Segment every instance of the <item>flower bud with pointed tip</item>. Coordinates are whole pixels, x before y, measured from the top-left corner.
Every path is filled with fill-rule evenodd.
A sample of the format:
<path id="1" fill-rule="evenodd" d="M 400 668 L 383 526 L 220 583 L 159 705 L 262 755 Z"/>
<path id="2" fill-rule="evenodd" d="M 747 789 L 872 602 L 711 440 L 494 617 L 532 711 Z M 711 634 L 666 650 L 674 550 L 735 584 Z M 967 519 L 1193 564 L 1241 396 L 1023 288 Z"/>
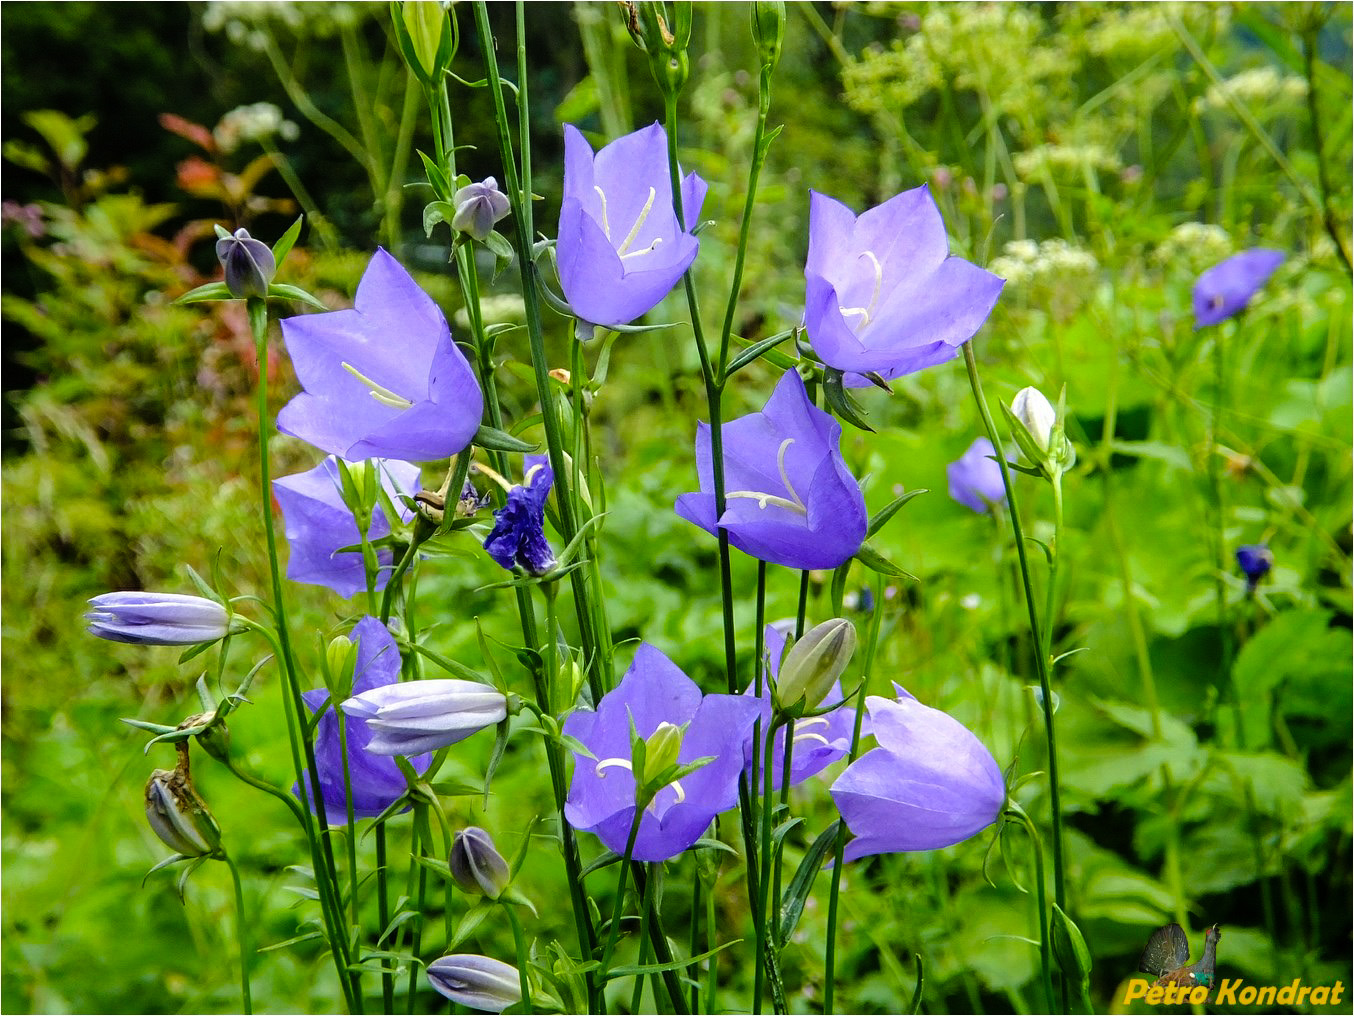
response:
<path id="1" fill-rule="evenodd" d="M 637 781 L 642 787 L 658 780 L 665 771 L 676 765 L 681 748 L 684 732 L 683 728 L 664 720 L 644 742 L 644 758 L 643 771 Z"/>
<path id="2" fill-rule="evenodd" d="M 450 15 L 448 4 L 435 0 L 407 0 L 398 5 L 398 14 L 393 20 L 397 44 L 406 63 L 414 75 L 425 85 L 438 85 L 449 67 L 455 53 L 457 41 L 455 25 Z"/>
<path id="3" fill-rule="evenodd" d="M 233 233 L 217 240 L 216 253 L 225 273 L 225 282 L 232 295 L 238 298 L 266 297 L 269 285 L 276 271 L 276 263 L 272 251 L 265 243 L 251 237 L 247 230 L 240 228 Z"/>
<path id="4" fill-rule="evenodd" d="M 786 9 L 783 0 L 756 0 L 750 6 L 750 15 L 752 35 L 758 50 L 761 66 L 768 71 L 774 71 L 781 57 L 785 29 Z"/>
<path id="5" fill-rule="evenodd" d="M 152 831 L 172 850 L 188 858 L 215 854 L 220 848 L 220 829 L 195 788 L 186 767 L 174 770 L 154 770 L 145 788 L 146 816 Z"/>
<path id="6" fill-rule="evenodd" d="M 480 827 L 468 827 L 455 834 L 449 858 L 449 866 L 453 879 L 464 892 L 497 900 L 510 883 L 511 875 L 508 863 L 497 850 L 489 833 Z"/>
<path id="7" fill-rule="evenodd" d="M 1017 393 L 1011 405 L 1012 414 L 1021 423 L 1039 451 L 1048 453 L 1053 429 L 1057 421 L 1057 414 L 1050 402 L 1037 388 L 1027 387 Z"/>
<path id="8" fill-rule="evenodd" d="M 85 615 L 90 634 L 112 641 L 136 645 L 186 646 L 212 642 L 232 633 L 229 611 L 219 603 L 201 596 L 172 593 L 121 591 L 101 594 L 88 600 L 92 609 Z"/>
<path id="9" fill-rule="evenodd" d="M 451 223 L 453 229 L 467 234 L 482 242 L 493 229 L 495 223 L 507 216 L 510 211 L 510 199 L 499 189 L 495 178 L 491 176 L 478 183 L 471 183 L 457 190 L 452 201 L 456 211 Z"/>
<path id="10" fill-rule="evenodd" d="M 815 705 L 821 702 L 841 676 L 851 659 L 857 644 L 857 634 L 853 622 L 843 618 L 835 618 L 817 625 L 792 646 L 783 660 L 774 692 L 776 706 L 783 711 L 804 703 Z"/>
<path id="11" fill-rule="evenodd" d="M 454 1002 L 475 1009 L 491 1012 L 499 1012 L 522 1001 L 520 974 L 516 968 L 504 962 L 480 955 L 466 954 L 454 954 L 441 957 L 428 965 L 427 974 L 429 982 L 436 991 Z"/>

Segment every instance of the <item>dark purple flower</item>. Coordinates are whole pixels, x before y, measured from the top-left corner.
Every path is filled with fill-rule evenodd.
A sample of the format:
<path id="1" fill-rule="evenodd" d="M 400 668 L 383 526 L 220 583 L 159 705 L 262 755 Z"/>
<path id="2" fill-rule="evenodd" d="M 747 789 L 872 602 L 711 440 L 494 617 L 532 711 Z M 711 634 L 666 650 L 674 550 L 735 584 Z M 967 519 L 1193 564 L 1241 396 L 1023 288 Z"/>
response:
<path id="1" fill-rule="evenodd" d="M 337 458 L 330 456 L 308 472 L 278 478 L 273 484 L 275 495 L 284 515 L 285 533 L 290 549 L 287 576 L 294 581 L 324 586 L 347 598 L 367 588 L 364 562 L 360 551 L 338 551 L 359 544 L 361 538 L 352 512 L 344 502 Z M 397 495 L 418 492 L 421 472 L 419 467 L 404 462 L 378 459 L 371 460 L 380 478 L 381 485 L 405 523 L 413 516 Z M 390 523 L 378 504 L 373 510 L 367 538 L 374 541 L 391 533 Z M 388 548 L 376 551 L 383 570 L 376 575 L 375 590 L 385 588 L 394 556 Z"/>
<path id="2" fill-rule="evenodd" d="M 171 593 L 124 591 L 99 594 L 88 601 L 92 609 L 85 616 L 91 634 L 111 641 L 136 645 L 184 646 L 213 642 L 230 633 L 229 612 L 220 603 L 200 596 Z"/>
<path id="3" fill-rule="evenodd" d="M 544 456 L 526 456 L 524 485 L 514 486 L 508 493 L 505 505 L 495 511 L 495 525 L 484 544 L 486 550 L 497 563 L 511 571 L 515 565 L 521 565 L 529 574 L 538 576 L 548 572 L 556 566 L 555 556 L 544 534 L 544 509 L 553 481 L 553 472 Z"/>
<path id="4" fill-rule="evenodd" d="M 1004 806 L 1006 795 L 1003 775 L 989 752 L 969 730 L 944 712 L 925 706 L 896 684 L 897 700 L 871 696 L 865 702 L 878 746 L 852 763 L 832 785 L 831 793 L 846 824 L 855 837 L 845 846 L 845 861 L 872 854 L 936 849 L 964 841 L 995 822 Z"/>
<path id="5" fill-rule="evenodd" d="M 851 372 L 877 371 L 886 381 L 949 360 L 987 320 L 1005 281 L 959 257 L 950 257 L 944 224 L 926 185 L 899 194 L 858 217 L 847 206 L 821 193 L 810 191 L 809 251 L 805 267 L 806 287 L 805 324 L 815 352 L 828 366 Z"/>
<path id="6" fill-rule="evenodd" d="M 1239 253 L 1204 271 L 1196 281 L 1192 295 L 1196 329 L 1219 323 L 1237 314 L 1246 307 L 1253 295 L 1269 278 L 1285 259 L 1284 252 L 1262 248 L 1256 248 Z"/>
<path id="7" fill-rule="evenodd" d="M 252 237 L 243 227 L 217 240 L 216 253 L 224 271 L 224 280 L 231 294 L 237 298 L 266 297 L 269 285 L 276 271 L 275 257 L 268 245 Z"/>
<path id="8" fill-rule="evenodd" d="M 841 426 L 829 415 L 811 404 L 800 376 L 792 370 L 783 376 L 763 410 L 731 421 L 723 427 L 726 510 L 718 525 L 728 531 L 730 543 L 750 556 L 800 570 L 835 568 L 858 552 L 867 532 L 865 501 L 839 450 Z M 696 459 L 701 491 L 680 495 L 675 505 L 678 515 L 715 535 L 716 521 L 710 432 L 707 424 L 698 424 Z"/>
<path id="9" fill-rule="evenodd" d="M 1274 561 L 1274 554 L 1265 544 L 1240 546 L 1235 554 L 1238 565 L 1246 576 L 1249 589 L 1254 590 L 1258 584 L 1272 569 Z"/>
<path id="10" fill-rule="evenodd" d="M 854 727 L 855 709 L 843 706 L 823 716 L 802 718 L 794 721 L 790 785 L 794 787 L 849 753 Z M 766 649 L 769 656 L 771 681 L 764 686 L 760 704 L 763 734 L 770 724 L 772 713 L 770 684 L 778 680 L 788 636 L 773 625 L 767 625 L 764 634 Z M 773 789 L 779 790 L 782 779 L 786 727 L 780 727 L 775 734 L 772 771 Z M 755 759 L 759 770 L 764 761 L 764 738 L 754 739 L 750 731 L 744 745 L 747 771 L 751 773 Z M 815 707 L 842 701 L 843 694 L 840 682 L 834 682 L 829 692 Z M 744 695 L 755 696 L 755 685 L 750 685 Z M 761 793 L 762 787 L 760 782 L 753 792 Z"/>
<path id="11" fill-rule="evenodd" d="M 683 226 L 673 211 L 666 136 L 661 124 L 655 124 L 617 139 L 595 154 L 576 128 L 566 124 L 564 184 L 556 251 L 561 285 L 574 314 L 583 321 L 602 326 L 624 325 L 640 317 L 663 299 L 694 260 L 699 244 L 690 231 L 697 222 L 708 185 L 693 172 L 682 180 Z"/>
<path id="12" fill-rule="evenodd" d="M 722 694 L 702 695 L 699 688 L 663 653 L 647 643 L 640 646 L 620 685 L 603 697 L 596 711 L 577 711 L 567 718 L 562 732 L 586 745 L 594 758 L 575 753 L 576 764 L 565 809 L 566 817 L 575 827 L 593 832 L 614 852 L 624 853 L 636 808 L 636 781 L 632 771 L 631 724 L 640 738 L 648 739 L 664 724 L 684 728 L 676 761 L 681 765 L 708 756 L 713 760 L 657 792 L 641 818 L 632 858 L 651 862 L 674 857 L 695 843 L 716 815 L 737 803 L 737 784 L 744 763 L 743 744 L 760 710 L 754 698 Z"/>
<path id="13" fill-rule="evenodd" d="M 393 758 L 375 754 L 365 749 L 373 736 L 366 720 L 349 714 L 345 721 L 346 755 L 355 818 L 372 817 L 380 814 L 405 792 L 408 784 Z M 323 688 L 301 693 L 310 713 L 323 712 L 317 727 L 314 745 L 316 764 L 327 819 L 330 824 L 346 824 L 347 818 L 344 776 L 344 751 L 340 742 L 338 717 L 329 700 L 329 691 Z M 351 635 L 358 643 L 354 673 L 353 694 L 359 694 L 399 683 L 401 658 L 393 637 L 377 618 L 367 616 L 357 623 Z M 431 762 L 431 754 L 410 756 L 409 762 L 416 772 L 422 773 Z M 311 799 L 311 778 L 308 771 L 304 779 L 304 795 L 295 786 L 292 791 L 309 803 Z"/>
<path id="14" fill-rule="evenodd" d="M 465 893 L 498 900 L 511 881 L 511 867 L 498 851 L 489 833 L 483 828 L 472 826 L 456 832 L 449 856 L 448 866 L 453 879 Z"/>
<path id="15" fill-rule="evenodd" d="M 278 428 L 334 455 L 353 460 L 379 456 L 409 461 L 443 460 L 468 446 L 481 421 L 482 395 L 469 363 L 453 342 L 443 314 L 392 256 L 378 248 L 359 284 L 353 309 L 287 318 L 281 322 L 284 339 L 303 390 L 278 413 Z"/>
<path id="16" fill-rule="evenodd" d="M 952 499 L 978 513 L 988 513 L 992 505 L 1005 503 L 1005 492 L 1000 465 L 991 457 L 995 454 L 993 446 L 988 438 L 980 437 L 973 442 L 961 458 L 947 466 L 949 493 Z"/>

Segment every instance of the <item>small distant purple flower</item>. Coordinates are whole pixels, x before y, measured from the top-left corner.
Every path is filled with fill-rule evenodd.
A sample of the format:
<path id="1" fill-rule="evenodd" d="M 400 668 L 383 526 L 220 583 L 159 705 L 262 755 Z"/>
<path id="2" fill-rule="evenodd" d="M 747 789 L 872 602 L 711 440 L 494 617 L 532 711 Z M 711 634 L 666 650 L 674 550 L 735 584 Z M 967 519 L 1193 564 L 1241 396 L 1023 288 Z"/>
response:
<path id="1" fill-rule="evenodd" d="M 553 483 L 553 472 L 544 456 L 528 456 L 525 461 L 526 485 L 515 486 L 509 491 L 505 505 L 495 511 L 495 525 L 484 544 L 486 550 L 497 563 L 510 571 L 518 564 L 533 576 L 544 575 L 556 566 L 556 558 L 543 532 L 545 504 Z"/>
<path id="2" fill-rule="evenodd" d="M 349 714 L 345 722 L 346 754 L 355 818 L 378 816 L 407 789 L 407 782 L 393 758 L 374 754 L 366 749 L 374 736 L 366 720 Z M 319 721 L 315 739 L 316 766 L 328 822 L 334 825 L 347 824 L 347 805 L 344 789 L 344 753 L 339 734 L 339 723 L 334 707 L 328 706 L 329 692 L 322 688 L 302 693 L 302 698 L 312 714 L 325 710 Z M 352 636 L 358 643 L 354 673 L 353 694 L 359 694 L 400 683 L 401 657 L 393 637 L 377 618 L 367 616 L 357 623 Z M 410 756 L 409 761 L 416 772 L 422 773 L 431 763 L 430 753 Z M 304 780 L 305 794 L 295 786 L 292 791 L 309 803 L 311 799 L 311 779 L 308 771 Z"/>
<path id="3" fill-rule="evenodd" d="M 810 191 L 809 249 L 806 264 L 805 324 L 815 352 L 828 366 L 856 373 L 876 371 L 887 381 L 950 360 L 987 320 L 1005 281 L 959 257 L 950 257 L 944 223 L 926 185 L 899 194 L 858 216 L 842 203 L 818 192 Z"/>
<path id="4" fill-rule="evenodd" d="M 1193 289 L 1193 306 L 1197 329 L 1213 325 L 1236 315 L 1246 307 L 1252 297 L 1286 259 L 1284 253 L 1274 249 L 1256 248 L 1235 255 L 1204 271 L 1197 280 Z"/>
<path id="5" fill-rule="evenodd" d="M 794 721 L 790 786 L 798 785 L 849 753 L 854 728 L 855 710 L 845 705 L 823 716 L 803 718 Z M 765 645 L 769 656 L 771 681 L 765 683 L 760 703 L 763 734 L 770 724 L 772 711 L 770 687 L 778 678 L 788 636 L 773 625 L 767 625 L 764 632 Z M 786 727 L 780 727 L 776 733 L 773 748 L 772 782 L 774 790 L 779 790 L 782 780 Z M 743 745 L 747 771 L 751 774 L 755 758 L 759 769 L 764 762 L 764 738 L 754 739 L 751 732 Z M 835 682 L 822 702 L 814 704 L 814 708 L 842 701 L 844 696 L 839 682 Z M 755 697 L 755 684 L 746 689 L 745 696 Z M 760 784 L 754 790 L 760 793 Z"/>
<path id="6" fill-rule="evenodd" d="M 341 481 L 337 459 L 331 455 L 310 471 L 279 478 L 273 482 L 275 495 L 284 515 L 286 537 L 290 550 L 286 576 L 294 581 L 327 587 L 346 598 L 366 589 L 365 565 L 360 551 L 339 552 L 340 548 L 356 546 L 361 538 L 352 513 L 342 499 Z M 393 460 L 373 459 L 382 487 L 405 523 L 413 516 L 398 495 L 411 494 L 419 490 L 421 471 L 416 465 Z M 391 533 L 390 523 L 378 504 L 373 510 L 368 536 L 373 542 Z M 375 590 L 384 589 L 394 557 L 389 548 L 376 551 L 383 570 L 376 575 Z"/>
<path id="7" fill-rule="evenodd" d="M 987 514 L 993 504 L 1003 504 L 1006 500 L 1000 465 L 989 456 L 996 454 L 989 438 L 981 437 L 973 442 L 961 458 L 947 466 L 949 493 L 952 499 L 978 513 Z"/>
<path id="8" fill-rule="evenodd" d="M 494 228 L 494 224 L 510 213 L 510 199 L 499 189 L 495 178 L 491 176 L 481 182 L 469 184 L 457 190 L 452 200 L 456 211 L 450 226 L 454 229 L 466 233 L 482 242 Z"/>
<path id="9" fill-rule="evenodd" d="M 684 224 L 679 224 L 673 208 L 666 135 L 661 125 L 656 123 L 615 140 L 595 154 L 576 128 L 566 124 L 564 183 L 556 251 L 561 285 L 574 314 L 583 321 L 604 326 L 626 324 L 645 314 L 663 299 L 694 260 L 700 243 L 689 231 L 696 225 L 708 185 L 692 172 L 681 183 Z"/>
<path id="10" fill-rule="evenodd" d="M 1249 589 L 1253 591 L 1259 583 L 1272 569 L 1274 562 L 1274 554 L 1265 544 L 1240 546 L 1235 554 L 1238 565 L 1246 576 Z"/>
<path id="11" fill-rule="evenodd" d="M 897 700 L 871 696 L 865 702 L 878 746 L 853 762 L 832 785 L 831 793 L 854 838 L 845 846 L 845 861 L 873 854 L 937 849 L 963 841 L 995 822 L 1004 806 L 1006 794 L 1003 775 L 989 751 L 968 729 L 944 712 L 925 706 L 896 684 Z"/>
<path id="12" fill-rule="evenodd" d="M 728 422 L 723 428 L 726 512 L 716 520 L 710 431 L 707 424 L 698 424 L 696 455 L 700 491 L 681 495 L 675 504 L 676 514 L 715 535 L 717 525 L 727 530 L 731 544 L 754 558 L 800 570 L 834 568 L 855 555 L 866 537 L 867 522 L 864 499 L 840 452 L 841 427 L 830 415 L 812 405 L 800 376 L 791 370 L 783 376 L 763 410 Z"/>
<path id="13" fill-rule="evenodd" d="M 92 609 L 84 616 L 91 634 L 110 641 L 135 645 L 184 646 L 213 642 L 230 633 L 229 612 L 219 603 L 201 596 L 171 593 L 123 591 L 99 594 L 88 601 Z"/>
<path id="14" fill-rule="evenodd" d="M 409 461 L 441 460 L 464 450 L 480 426 L 483 397 L 469 363 L 453 342 L 444 315 L 392 256 L 378 248 L 359 284 L 353 309 L 287 318 L 281 322 L 283 336 L 303 391 L 279 411 L 277 428 L 330 453 L 353 461 L 377 456 Z"/>
<path id="15" fill-rule="evenodd" d="M 650 738 L 661 724 L 686 725 L 676 762 L 684 764 L 706 756 L 714 760 L 659 791 L 642 815 L 632 858 L 647 861 L 667 860 L 690 847 L 705 831 L 716 815 L 736 805 L 738 780 L 744 762 L 743 744 L 760 710 L 755 698 L 723 694 L 702 695 L 699 688 L 663 653 L 647 643 L 640 646 L 620 685 L 603 697 L 595 712 L 579 710 L 568 717 L 562 732 L 586 745 L 594 758 L 575 753 L 575 768 L 565 809 L 566 818 L 574 827 L 593 832 L 616 853 L 624 853 L 636 809 L 636 780 L 631 770 L 631 723 L 641 738 Z"/>

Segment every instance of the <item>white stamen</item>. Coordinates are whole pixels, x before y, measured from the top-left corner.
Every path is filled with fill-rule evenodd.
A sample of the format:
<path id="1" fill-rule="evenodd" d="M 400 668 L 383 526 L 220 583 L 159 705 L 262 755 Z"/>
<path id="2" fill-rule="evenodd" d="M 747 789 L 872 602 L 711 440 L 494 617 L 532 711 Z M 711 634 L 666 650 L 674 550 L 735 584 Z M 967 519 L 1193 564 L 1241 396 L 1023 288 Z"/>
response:
<path id="1" fill-rule="evenodd" d="M 605 194 L 600 186 L 594 185 L 594 189 L 599 197 L 601 205 L 601 213 L 602 219 L 601 223 L 604 233 L 609 242 L 611 240 L 607 209 L 607 202 Z"/>
<path id="2" fill-rule="evenodd" d="M 641 250 L 631 252 L 619 255 L 622 260 L 638 257 L 653 252 L 662 242 L 662 237 L 656 238 L 649 246 Z"/>
<path id="3" fill-rule="evenodd" d="M 794 442 L 794 438 L 786 438 L 782 442 L 778 451 L 778 469 L 782 480 L 791 498 L 802 513 L 807 515 L 807 509 L 802 500 L 798 495 L 788 477 L 785 467 L 785 459 L 788 449 Z"/>
<path id="4" fill-rule="evenodd" d="M 369 388 L 369 394 L 378 402 L 391 408 L 404 410 L 412 407 L 414 403 L 410 400 L 381 385 L 362 374 L 357 368 L 346 362 L 341 362 L 341 367 Z"/>
<path id="5" fill-rule="evenodd" d="M 618 758 L 611 758 L 598 761 L 595 772 L 600 776 L 604 778 L 606 769 L 618 767 L 633 772 L 632 765 L 630 761 Z"/>
<path id="6" fill-rule="evenodd" d="M 629 233 L 617 249 L 617 254 L 622 257 L 626 256 L 627 251 L 638 235 L 652 208 L 656 195 L 655 188 L 650 186 L 648 198 Z M 641 251 L 636 253 L 645 253 Z"/>

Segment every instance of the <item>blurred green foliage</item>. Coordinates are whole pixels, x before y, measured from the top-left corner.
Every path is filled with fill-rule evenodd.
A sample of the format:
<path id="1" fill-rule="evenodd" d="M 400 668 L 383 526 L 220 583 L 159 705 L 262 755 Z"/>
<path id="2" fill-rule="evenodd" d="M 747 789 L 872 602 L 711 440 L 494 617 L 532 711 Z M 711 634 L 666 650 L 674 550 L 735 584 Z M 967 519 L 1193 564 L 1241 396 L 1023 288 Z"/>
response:
<path id="1" fill-rule="evenodd" d="M 906 5 L 792 6 L 771 118 L 786 125 L 763 175 L 735 334 L 754 341 L 799 320 L 809 186 L 861 208 L 928 181 L 959 251 L 1010 280 L 976 347 L 991 397 L 1006 400 L 1027 383 L 1066 393 L 1080 464 L 1067 481 L 1064 583 L 1057 592 L 1057 668 L 1071 907 L 1093 953 L 1092 999 L 1110 1009 L 1152 928 L 1171 919 L 1224 926 L 1219 969 L 1258 983 L 1350 981 L 1350 746 L 1351 290 L 1347 264 L 1350 212 L 1350 10 L 1326 5 Z M 187 589 L 184 563 L 206 574 L 218 560 L 236 595 L 267 588 L 253 462 L 253 353 L 242 311 L 230 304 L 177 308 L 172 298 L 210 277 L 209 221 L 251 208 L 280 234 L 279 201 L 320 209 L 328 223 L 287 260 L 281 278 L 345 305 L 375 240 L 394 244 L 458 326 L 445 250 L 419 233 L 416 148 L 427 146 L 427 125 L 408 109 L 381 5 L 143 5 L 119 32 L 106 5 L 7 5 L 3 30 L 7 202 L 3 239 L 6 358 L 29 372 L 7 401 L 3 498 L 3 1009 L 7 1011 L 232 1011 L 236 1004 L 230 886 L 222 870 L 202 869 L 181 905 L 165 875 L 138 882 L 163 852 L 142 819 L 141 782 L 168 758 L 118 717 L 175 723 L 197 708 L 191 687 L 204 663 L 178 667 L 173 651 L 101 644 L 82 632 L 83 599 L 111 588 Z M 962 370 L 952 364 L 859 395 L 876 435 L 847 430 L 843 449 L 874 510 L 904 489 L 929 488 L 879 536 L 880 549 L 918 578 L 890 588 L 878 693 L 892 680 L 967 724 L 1020 775 L 1044 766 L 1008 529 L 947 499 L 945 471 L 979 429 Z M 693 486 L 691 419 L 704 411 L 694 351 L 681 328 L 618 340 L 608 383 L 593 404 L 594 449 L 607 479 L 602 567 L 616 641 L 650 640 L 708 688 L 723 667 L 714 548 L 671 512 L 673 498 Z M 862 860 L 845 871 L 838 995 L 844 1011 L 899 1011 L 913 992 L 913 953 L 924 959 L 928 1011 L 1029 1011 L 1036 968 L 1028 865 L 1013 837 L 1010 871 L 993 860 L 983 881 L 983 839 L 937 853 Z M 609 5 L 532 5 L 528 16 L 538 221 L 548 233 L 558 205 L 561 120 L 613 135 L 657 118 L 662 107 L 618 16 Z M 696 279 L 713 330 L 732 267 L 756 107 L 753 49 L 741 5 L 698 6 L 681 157 L 711 183 Z M 244 870 L 256 941 L 270 945 L 300 934 L 312 914 L 296 892 L 299 843 L 285 811 L 203 761 L 197 778 Z M 473 618 L 509 647 L 515 635 L 496 567 L 467 539 L 423 570 L 418 607 L 438 651 L 480 666 Z M 454 798 L 456 820 L 487 825 L 506 854 L 549 804 L 538 743 L 523 735 L 511 741 L 486 812 L 477 797 Z M 1188 307 L 1193 278 L 1231 252 L 1258 244 L 1284 249 L 1288 259 L 1242 319 L 1196 333 Z M 308 942 L 257 956 L 254 995 L 278 1010 L 335 1011 L 340 1003 L 326 959 Z M 289 781 L 277 687 L 268 671 L 232 725 L 241 765 L 282 785 Z M 272 101 L 300 130 L 224 152 L 190 140 L 239 104 Z M 814 1011 L 821 992 L 824 904 L 812 897 L 784 963 L 795 1010 Z M 528 934 L 570 942 L 562 866 L 544 841 L 530 857 L 524 888 L 542 912 Z M 462 89 L 455 119 L 465 172 L 494 174 L 491 113 L 482 90 Z M 500 384 L 510 422 L 534 412 L 524 340 L 502 338 Z M 311 587 L 295 587 L 295 630 L 333 634 L 352 611 Z M 805 834 L 791 836 L 791 865 L 834 814 L 822 782 L 799 792 Z M 1266 541 L 1277 566 L 1253 596 L 1228 562 L 1235 546 Z M 737 938 L 747 922 L 735 860 L 724 860 L 721 935 Z M 729 416 L 760 406 L 775 371 L 754 365 L 729 395 Z M 490 751 L 478 738 L 458 747 L 442 777 L 474 784 Z M 694 861 L 670 864 L 665 907 L 682 928 Z M 722 999 L 734 1006 L 751 977 L 734 950 L 721 956 Z M 1048 494 L 1022 479 L 1032 535 L 1050 535 Z M 309 467 L 314 452 L 286 438 L 276 443 L 275 475 Z M 277 406 L 296 386 L 279 345 L 266 367 Z M 792 614 L 797 579 L 774 575 L 768 616 Z M 549 317 L 551 362 L 568 365 L 568 329 Z M 508 930 L 484 925 L 476 948 L 508 956 Z M 478 78 L 475 41 L 464 31 L 456 72 Z M 1017 792 L 1032 816 L 1048 811 L 1037 779 Z M 489 291 L 505 320 L 514 316 L 508 276 Z M 178 51 L 211 54 L 201 88 Z M 227 192 L 261 152 L 272 169 Z M 756 567 L 737 559 L 735 587 L 750 592 Z M 652 319 L 683 321 L 685 305 L 671 298 Z M 827 588 L 814 583 L 810 616 L 827 616 Z M 426 927 L 441 929 L 445 901 L 435 894 Z M 611 880 L 597 875 L 589 887 L 605 909 Z M 298 649 L 312 667 L 323 641 L 310 636 Z M 510 9 L 494 5 L 495 24 L 509 36 Z M 1219 455 L 1209 458 L 1215 404 Z M 166 111 L 188 126 L 155 127 Z"/>

